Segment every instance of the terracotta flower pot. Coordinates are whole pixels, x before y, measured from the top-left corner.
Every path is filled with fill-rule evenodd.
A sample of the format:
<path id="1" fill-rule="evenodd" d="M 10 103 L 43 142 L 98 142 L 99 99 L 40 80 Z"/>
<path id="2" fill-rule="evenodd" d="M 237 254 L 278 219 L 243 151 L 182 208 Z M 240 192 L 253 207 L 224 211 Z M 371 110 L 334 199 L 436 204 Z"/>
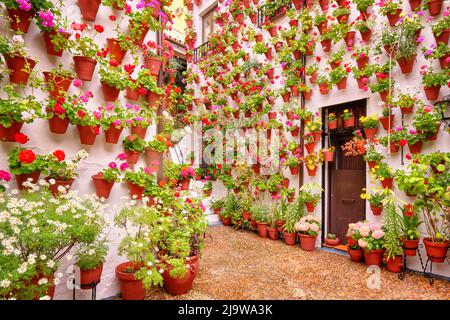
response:
<path id="1" fill-rule="evenodd" d="M 43 72 L 45 80 L 47 84 L 49 90 L 49 94 L 51 98 L 56 98 L 63 95 L 67 92 L 73 80 L 73 78 L 71 77 L 67 78 L 59 75 L 53 74 L 49 72 Z"/>
<path id="2" fill-rule="evenodd" d="M 403 247 L 404 252 L 406 256 L 416 256 L 416 254 L 418 247 L 420 239 L 409 240 L 407 239 L 402 239 Z"/>
<path id="3" fill-rule="evenodd" d="M 129 193 L 132 199 L 140 200 L 142 197 L 145 187 L 142 187 L 133 183 L 129 181 L 127 181 L 127 185 L 128 187 Z"/>
<path id="4" fill-rule="evenodd" d="M 397 58 L 397 62 L 401 70 L 402 74 L 410 74 L 412 71 L 414 66 L 415 58 L 416 60 L 416 55 L 413 56 L 408 58 Z"/>
<path id="5" fill-rule="evenodd" d="M 406 107 L 400 108 L 402 114 L 412 114 L 413 112 L 413 106 L 409 106 L 411 107 Z"/>
<path id="6" fill-rule="evenodd" d="M 443 0 L 430 0 L 428 3 L 428 7 L 429 13 L 431 16 L 435 16 L 439 15 L 442 9 L 443 4 Z"/>
<path id="7" fill-rule="evenodd" d="M 321 43 L 323 51 L 328 52 L 331 50 L 331 40 L 323 40 L 319 43 Z"/>
<path id="8" fill-rule="evenodd" d="M 337 246 L 341 243 L 340 242 L 339 238 L 333 239 L 325 238 L 325 244 L 331 246 Z"/>
<path id="9" fill-rule="evenodd" d="M 297 166 L 295 167 L 289 167 L 291 174 L 292 175 L 297 175 L 299 172 L 299 167 Z"/>
<path id="10" fill-rule="evenodd" d="M 162 104 L 164 97 L 164 95 L 157 94 L 153 92 L 148 92 L 146 98 L 147 98 L 147 102 L 149 107 L 155 109 L 156 111 L 161 104 Z"/>
<path id="11" fill-rule="evenodd" d="M 375 161 L 367 161 L 368 167 L 371 169 L 375 167 L 378 163 Z"/>
<path id="12" fill-rule="evenodd" d="M 385 188 L 392 189 L 393 183 L 393 178 L 383 178 L 385 179 L 381 181 L 381 183 L 384 189 Z"/>
<path id="13" fill-rule="evenodd" d="M 444 262 L 446 257 L 450 242 L 448 240 L 442 243 L 440 243 L 432 242 L 431 238 L 424 238 L 423 241 L 427 254 L 428 258 L 433 262 L 441 263 Z"/>
<path id="14" fill-rule="evenodd" d="M 428 87 L 424 86 L 424 90 L 427 98 L 429 100 L 435 100 L 438 98 L 440 89 L 440 86 L 430 87 Z"/>
<path id="15" fill-rule="evenodd" d="M 360 33 L 362 40 L 366 42 L 370 41 L 372 34 L 372 30 L 369 29 L 365 31 L 360 31 Z"/>
<path id="16" fill-rule="evenodd" d="M 401 256 L 395 256 L 394 258 L 390 257 L 392 258 L 386 260 L 387 268 L 390 272 L 396 273 L 400 273 L 403 267 L 403 256 L 399 255 Z"/>
<path id="17" fill-rule="evenodd" d="M 388 129 L 393 128 L 394 124 L 394 119 L 395 115 L 391 115 L 388 117 L 380 117 L 379 120 L 380 121 L 382 125 L 385 130 L 390 130 Z"/>
<path id="18" fill-rule="evenodd" d="M 93 74 L 97 64 L 97 61 L 93 59 L 87 57 L 77 56 L 73 56 L 75 71 L 76 72 L 79 79 L 86 81 L 91 81 L 93 76 Z"/>
<path id="19" fill-rule="evenodd" d="M 322 10 L 326 10 L 328 9 L 329 1 L 330 0 L 319 0 L 319 4 Z"/>
<path id="20" fill-rule="evenodd" d="M 378 216 L 380 216 L 382 212 L 383 208 L 383 206 L 380 206 L 370 205 L 371 210 L 373 214 L 373 215 Z"/>
<path id="21" fill-rule="evenodd" d="M 342 90 L 346 89 L 347 85 L 347 77 L 345 77 L 345 78 L 338 82 L 336 85 L 338 89 L 338 90 Z"/>
<path id="22" fill-rule="evenodd" d="M 195 278 L 198 271 L 198 256 L 197 258 L 197 262 L 194 262 L 193 256 L 186 263 L 187 268 L 187 272 L 183 277 L 179 278 L 175 278 L 170 276 L 170 272 L 171 266 L 164 270 L 163 274 L 164 282 L 164 290 L 168 293 L 174 295 L 178 295 L 185 294 L 191 290 L 193 282 Z"/>
<path id="23" fill-rule="evenodd" d="M 139 28 L 139 33 L 138 31 L 134 37 L 133 44 L 140 46 L 144 43 L 146 36 L 149 30 L 149 28 L 145 26 L 140 25 Z M 130 30 L 132 28 L 131 24 L 130 26 Z"/>
<path id="24" fill-rule="evenodd" d="M 276 227 L 269 227 L 268 230 L 268 235 L 271 240 L 278 240 L 279 236 L 278 235 L 278 231 Z"/>
<path id="25" fill-rule="evenodd" d="M 243 211 L 242 216 L 243 219 L 249 221 L 251 220 L 251 216 L 252 217 L 250 212 L 248 211 Z"/>
<path id="26" fill-rule="evenodd" d="M 103 268 L 103 264 L 102 264 L 97 267 L 93 269 L 85 270 L 80 268 L 80 288 L 84 290 L 87 290 L 91 289 L 101 281 L 101 276 Z"/>
<path id="27" fill-rule="evenodd" d="M 409 144 L 408 142 L 408 146 L 411 154 L 415 154 L 420 153 L 422 146 L 423 142 L 421 141 L 419 141 L 413 144 Z"/>
<path id="28" fill-rule="evenodd" d="M 400 147 L 398 147 L 400 146 L 391 141 L 389 146 L 390 150 L 391 153 L 395 153 L 398 152 Z"/>
<path id="29" fill-rule="evenodd" d="M 338 123 L 337 119 L 329 122 L 328 123 L 328 127 L 330 130 L 334 130 L 337 129 Z"/>
<path id="30" fill-rule="evenodd" d="M 311 142 L 306 144 L 305 145 L 305 149 L 307 150 L 308 154 L 310 154 L 314 152 L 316 144 L 315 142 Z"/>
<path id="31" fill-rule="evenodd" d="M 119 140 L 122 130 L 123 132 L 123 127 L 117 128 L 114 124 L 110 124 L 109 128 L 108 129 L 104 131 L 105 135 L 105 141 L 106 143 L 117 144 Z"/>
<path id="32" fill-rule="evenodd" d="M 83 19 L 86 20 L 91 21 L 95 21 L 101 2 L 101 0 L 78 0 L 77 2 Z"/>
<path id="33" fill-rule="evenodd" d="M 439 57 L 439 61 L 441 69 L 445 69 L 450 67 L 450 56 L 448 53 L 447 55 L 440 58 Z"/>
<path id="34" fill-rule="evenodd" d="M 306 168 L 309 176 L 316 176 L 317 168 L 319 167 L 315 166 L 314 169 L 310 169 L 307 165 Z"/>
<path id="35" fill-rule="evenodd" d="M 295 245 L 297 237 L 297 233 L 293 233 L 283 232 L 284 237 L 284 241 L 286 245 Z"/>
<path id="36" fill-rule="evenodd" d="M 107 47 L 110 51 L 109 55 L 110 55 L 111 60 L 115 60 L 120 64 L 121 64 L 127 52 L 128 51 L 121 48 L 119 40 L 112 38 L 107 38 Z"/>
<path id="37" fill-rule="evenodd" d="M 91 177 L 94 183 L 95 188 L 96 190 L 96 194 L 99 198 L 103 198 L 108 199 L 112 188 L 115 182 L 113 181 L 110 182 L 103 178 L 103 177 L 102 173 L 99 173 L 92 176 Z"/>
<path id="38" fill-rule="evenodd" d="M 79 133 L 80 139 L 80 143 L 86 145 L 93 145 L 95 141 L 97 134 L 96 135 L 97 129 L 98 128 L 89 126 L 77 125 L 77 129 Z"/>
<path id="39" fill-rule="evenodd" d="M 159 165 L 162 157 L 162 153 L 154 150 L 148 149 L 146 149 L 145 159 L 146 161 L 147 166 L 152 166 Z"/>
<path id="40" fill-rule="evenodd" d="M 414 11 L 418 8 L 420 7 L 421 3 L 422 0 L 409 0 L 409 3 L 412 11 Z"/>
<path id="41" fill-rule="evenodd" d="M 60 57 L 62 56 L 64 50 L 62 49 L 57 50 L 55 46 L 52 41 L 52 37 L 58 34 L 55 30 L 49 32 L 47 31 L 43 32 L 43 36 L 45 43 L 47 54 Z M 67 40 L 70 36 L 70 33 L 64 33 L 63 35 Z"/>
<path id="42" fill-rule="evenodd" d="M 182 190 L 189 190 L 190 182 L 190 180 L 188 179 L 183 179 L 183 181 L 182 179 L 180 183 L 181 189 Z"/>
<path id="43" fill-rule="evenodd" d="M 10 72 L 9 76 L 10 82 L 17 84 L 27 84 L 31 71 L 35 68 L 36 62 L 32 59 L 23 57 L 18 55 L 12 56 L 12 57 L 6 54 L 4 56 L 8 68 Z"/>
<path id="44" fill-rule="evenodd" d="M 400 19 L 400 15 L 402 11 L 403 10 L 399 8 L 399 10 L 398 8 L 394 14 L 389 13 L 385 15 L 387 16 L 390 25 L 391 27 L 395 26 L 395 25 L 398 21 Z"/>
<path id="45" fill-rule="evenodd" d="M 40 176 L 41 172 L 40 171 L 36 171 L 28 174 L 25 174 L 15 175 L 17 186 L 19 190 L 24 190 L 28 189 L 22 184 L 30 180 L 34 184 L 36 184 Z"/>
<path id="46" fill-rule="evenodd" d="M 145 298 L 146 290 L 143 286 L 142 280 L 137 280 L 134 276 L 134 272 L 127 272 L 128 268 L 136 269 L 142 267 L 139 265 L 137 265 L 133 262 L 126 262 L 120 264 L 116 266 L 115 271 L 116 276 L 120 283 L 120 288 L 123 301 L 124 300 L 144 300 Z"/>
<path id="47" fill-rule="evenodd" d="M 378 128 L 366 128 L 368 129 L 364 129 L 365 134 L 367 139 L 373 139 L 375 138 L 378 131 Z"/>
<path id="48" fill-rule="evenodd" d="M 353 47 L 356 33 L 356 31 L 351 31 L 349 32 L 348 32 L 344 38 L 344 39 L 346 43 L 347 47 Z"/>
<path id="49" fill-rule="evenodd" d="M 53 196 L 57 196 L 62 193 L 59 191 L 60 189 L 65 188 L 66 192 L 65 190 L 66 194 L 70 189 L 74 181 L 74 179 L 69 179 L 71 180 L 55 180 L 55 183 L 53 184 L 50 183 L 49 188 L 49 189 Z M 46 178 L 48 182 L 49 181 L 52 179 L 50 178 Z"/>
<path id="50" fill-rule="evenodd" d="M 433 141 L 437 140 L 438 135 L 440 130 L 440 126 L 438 126 L 436 132 L 432 134 L 427 134 L 426 138 L 427 138 L 428 141 Z"/>
<path id="51" fill-rule="evenodd" d="M 334 155 L 335 153 L 331 151 L 325 151 L 323 152 L 324 156 L 324 161 L 329 162 L 333 162 L 334 160 Z"/>
<path id="52" fill-rule="evenodd" d="M 353 116 L 348 119 L 344 120 L 343 121 L 344 127 L 347 128 L 355 126 L 355 117 Z"/>
<path id="53" fill-rule="evenodd" d="M 23 126 L 23 122 L 19 122 L 13 121 L 10 127 L 8 128 L 7 128 L 0 124 L 0 139 L 4 141 L 13 142 L 15 142 L 15 137 L 16 133 L 20 133 L 21 130 Z"/>
<path id="54" fill-rule="evenodd" d="M 351 261 L 356 262 L 361 262 L 363 258 L 363 251 L 360 249 L 350 249 L 349 247 L 348 251 Z"/>
<path id="55" fill-rule="evenodd" d="M 117 100 L 120 93 L 120 90 L 103 82 L 101 82 L 102 90 L 104 98 L 104 100 L 109 102 L 113 102 Z"/>
<path id="56" fill-rule="evenodd" d="M 258 235 L 263 238 L 267 238 L 268 236 L 268 230 L 269 224 L 266 222 L 257 222 Z"/>
<path id="57" fill-rule="evenodd" d="M 12 30 L 16 31 L 20 31 L 26 34 L 28 30 L 32 20 L 35 14 L 35 11 L 33 10 L 26 11 L 21 9 L 7 9 L 9 18 L 10 20 L 10 26 Z"/>
<path id="58" fill-rule="evenodd" d="M 134 101 L 138 101 L 139 99 L 139 94 L 138 89 L 134 89 L 133 91 L 130 87 L 127 87 L 125 97 L 129 100 Z"/>
<path id="59" fill-rule="evenodd" d="M 145 139 L 146 134 L 148 127 L 140 126 L 133 126 L 130 128 L 131 134 L 136 134 L 139 138 L 144 139 Z"/>
<path id="60" fill-rule="evenodd" d="M 161 57 L 146 56 L 145 59 L 145 63 L 144 63 L 146 68 L 149 69 L 150 73 L 155 76 L 158 76 L 160 72 L 162 65 L 162 61 Z"/>
<path id="61" fill-rule="evenodd" d="M 231 217 L 227 217 L 227 218 L 222 217 L 222 222 L 224 226 L 229 226 L 231 223 Z"/>
<path id="62" fill-rule="evenodd" d="M 299 234 L 300 244 L 301 249 L 307 251 L 313 251 L 315 248 L 315 244 L 317 236 L 312 236 L 304 234 Z"/>
<path id="63" fill-rule="evenodd" d="M 137 151 L 127 150 L 125 150 L 126 156 L 127 154 L 127 160 L 126 158 L 127 163 L 131 166 L 133 166 L 138 162 L 140 155 L 141 154 Z"/>
<path id="64" fill-rule="evenodd" d="M 67 117 L 63 119 L 58 117 L 57 115 L 53 115 L 52 118 L 48 119 L 49 128 L 50 132 L 57 134 L 65 134 L 69 125 L 70 121 Z"/>
<path id="65" fill-rule="evenodd" d="M 383 259 L 383 255 L 385 251 L 385 249 L 377 250 L 371 250 L 368 252 L 364 249 L 363 251 L 367 267 L 368 266 L 374 265 L 381 266 L 381 264 Z"/>
<path id="66" fill-rule="evenodd" d="M 450 28 L 446 28 L 448 29 L 444 29 L 439 36 L 434 35 L 437 47 L 441 43 L 443 43 L 447 45 L 450 37 Z"/>
<path id="67" fill-rule="evenodd" d="M 313 213 L 315 208 L 315 205 L 312 203 L 305 203 L 307 210 L 309 213 Z"/>

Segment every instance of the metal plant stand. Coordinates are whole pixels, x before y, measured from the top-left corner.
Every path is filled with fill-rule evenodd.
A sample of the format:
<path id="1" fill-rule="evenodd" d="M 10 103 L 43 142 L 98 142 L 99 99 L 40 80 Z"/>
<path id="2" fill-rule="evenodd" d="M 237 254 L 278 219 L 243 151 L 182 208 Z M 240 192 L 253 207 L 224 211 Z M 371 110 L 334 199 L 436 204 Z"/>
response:
<path id="1" fill-rule="evenodd" d="M 91 300 L 96 300 L 96 291 L 97 285 L 101 282 L 93 282 L 89 284 L 83 284 L 82 283 L 83 287 L 87 287 L 91 288 L 92 292 L 91 293 Z M 73 279 L 73 300 L 76 300 L 75 294 L 76 292 L 76 287 L 75 276 Z M 81 287 L 81 284 L 80 285 Z"/>

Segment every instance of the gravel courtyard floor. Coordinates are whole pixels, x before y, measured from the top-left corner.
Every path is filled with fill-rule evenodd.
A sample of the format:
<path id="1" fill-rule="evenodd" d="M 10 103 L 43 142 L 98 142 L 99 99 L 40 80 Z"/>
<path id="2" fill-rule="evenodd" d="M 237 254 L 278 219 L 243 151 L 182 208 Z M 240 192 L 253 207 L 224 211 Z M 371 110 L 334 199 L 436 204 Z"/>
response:
<path id="1" fill-rule="evenodd" d="M 172 296 L 159 289 L 149 292 L 149 299 L 255 299 L 420 299 L 443 299 L 450 300 L 450 282 L 443 280 L 435 280 L 431 286 L 427 279 L 420 275 L 408 273 L 404 280 L 399 280 L 397 274 L 393 274 L 382 268 L 381 275 L 381 289 L 368 289 L 366 268 L 365 264 L 351 262 L 348 257 L 334 253 L 318 250 L 311 252 L 302 251 L 298 246 L 286 246 L 283 242 L 260 238 L 257 234 L 247 231 L 236 231 L 224 226 L 216 226 L 209 229 L 211 237 L 207 239 L 206 247 L 200 261 L 200 269 L 192 289 L 188 294 L 180 296 Z"/>

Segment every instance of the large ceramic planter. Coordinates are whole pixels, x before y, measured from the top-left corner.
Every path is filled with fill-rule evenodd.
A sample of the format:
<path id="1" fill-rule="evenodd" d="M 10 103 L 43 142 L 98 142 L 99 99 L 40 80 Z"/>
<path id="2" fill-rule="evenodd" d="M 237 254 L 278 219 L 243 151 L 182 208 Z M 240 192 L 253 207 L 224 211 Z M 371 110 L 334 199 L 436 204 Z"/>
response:
<path id="1" fill-rule="evenodd" d="M 401 256 L 395 256 L 395 257 L 387 259 L 386 263 L 387 265 L 387 269 L 391 272 L 396 273 L 400 273 L 403 267 L 403 257 Z"/>
<path id="2" fill-rule="evenodd" d="M 30 180 L 31 183 L 36 184 L 40 176 L 41 172 L 40 171 L 36 171 L 28 174 L 25 174 L 15 175 L 17 186 L 19 190 L 24 190 L 28 189 L 22 184 Z"/>
<path id="3" fill-rule="evenodd" d="M 145 67 L 149 70 L 152 75 L 157 76 L 159 75 L 160 70 L 162 66 L 162 61 L 161 57 L 146 56 L 145 59 Z"/>
<path id="4" fill-rule="evenodd" d="M 20 84 L 27 84 L 31 71 L 35 68 L 36 62 L 32 59 L 23 57 L 18 55 L 12 56 L 5 54 L 4 56 L 7 66 L 10 71 L 9 78 L 11 83 Z"/>
<path id="5" fill-rule="evenodd" d="M 49 183 L 49 189 L 53 196 L 55 196 L 55 197 L 61 194 L 62 193 L 67 193 L 70 189 L 74 181 L 74 179 L 66 180 L 55 180 L 53 185 L 49 181 L 53 178 L 46 178 Z M 65 188 L 65 192 L 64 190 Z"/>
<path id="6" fill-rule="evenodd" d="M 364 249 L 363 249 L 365 260 L 367 266 L 375 265 L 380 267 L 383 259 L 383 255 L 385 251 L 385 249 L 377 250 L 371 250 L 368 252 Z"/>
<path id="7" fill-rule="evenodd" d="M 19 122 L 13 121 L 11 124 L 11 126 L 7 128 L 0 124 L 0 139 L 6 141 L 11 142 L 15 142 L 15 137 L 16 133 L 20 133 L 21 130 L 23 126 L 23 122 Z"/>
<path id="8" fill-rule="evenodd" d="M 258 235 L 263 238 L 267 238 L 268 236 L 268 230 L 269 224 L 266 222 L 257 222 Z"/>
<path id="9" fill-rule="evenodd" d="M 114 124 L 110 124 L 109 128 L 108 129 L 104 131 L 105 135 L 105 142 L 108 143 L 113 144 L 117 144 L 119 140 L 121 133 L 123 130 L 123 128 L 121 127 L 117 128 Z"/>
<path id="10" fill-rule="evenodd" d="M 299 234 L 300 244 L 301 249 L 307 251 L 313 251 L 315 247 L 316 237 L 318 236 L 312 236 L 303 234 Z"/>
<path id="11" fill-rule="evenodd" d="M 67 78 L 59 75 L 48 72 L 43 72 L 45 80 L 47 84 L 49 92 L 50 97 L 54 99 L 65 94 L 68 90 L 73 80 L 71 77 Z"/>
<path id="12" fill-rule="evenodd" d="M 110 51 L 110 53 L 109 54 L 112 60 L 116 60 L 120 65 L 122 63 L 123 59 L 127 52 L 127 50 L 122 49 L 118 40 L 113 38 L 107 38 L 107 47 Z"/>
<path id="13" fill-rule="evenodd" d="M 420 239 L 416 239 L 412 240 L 402 239 L 403 247 L 404 252 L 406 256 L 416 256 L 417 251 Z"/>
<path id="14" fill-rule="evenodd" d="M 79 133 L 80 139 L 80 143 L 86 145 L 93 145 L 95 141 L 97 135 L 96 132 L 96 128 L 94 127 L 89 126 L 77 125 L 77 129 Z"/>
<path id="15" fill-rule="evenodd" d="M 102 172 L 97 174 L 91 177 L 94 183 L 94 184 L 96 191 L 96 195 L 100 198 L 108 199 L 112 188 L 115 182 L 113 181 L 110 182 L 103 178 Z"/>
<path id="16" fill-rule="evenodd" d="M 423 241 L 424 242 L 427 255 L 430 260 L 430 261 L 440 263 L 444 262 L 446 257 L 450 242 L 448 240 L 442 243 L 440 243 L 432 242 L 431 238 L 424 238 Z"/>
<path id="17" fill-rule="evenodd" d="M 361 262 L 363 258 L 363 251 L 360 249 L 352 249 L 348 248 L 348 251 L 351 261 L 356 262 Z"/>
<path id="18" fill-rule="evenodd" d="M 27 33 L 32 20 L 35 14 L 35 10 L 24 11 L 26 10 L 16 9 L 7 9 L 9 18 L 10 20 L 10 28 L 15 31 L 20 31 L 24 33 Z"/>
<path id="19" fill-rule="evenodd" d="M 129 190 L 130 197 L 133 199 L 138 200 L 142 199 L 142 197 L 145 187 L 142 187 L 133 183 L 129 181 L 127 181 L 127 185 Z"/>
<path id="20" fill-rule="evenodd" d="M 80 268 L 80 288 L 84 290 L 88 290 L 91 289 L 97 285 L 101 280 L 101 276 L 103 268 L 103 264 L 100 265 L 93 269 L 85 270 Z"/>
<path id="21" fill-rule="evenodd" d="M 93 76 L 93 74 L 97 64 L 97 61 L 88 57 L 76 56 L 73 57 L 75 71 L 79 79 L 86 81 L 91 81 Z"/>
<path id="22" fill-rule="evenodd" d="M 102 90 L 104 98 L 104 100 L 109 102 L 113 102 L 117 100 L 120 93 L 120 90 L 115 87 L 109 85 L 103 82 L 101 82 Z"/>
<path id="23" fill-rule="evenodd" d="M 291 233 L 285 232 L 283 233 L 284 237 L 284 241 L 286 245 L 295 245 L 297 236 L 297 233 Z"/>
<path id="24" fill-rule="evenodd" d="M 136 269 L 136 264 L 132 262 L 126 262 L 120 264 L 116 266 L 115 271 L 116 276 L 120 283 L 120 288 L 123 301 L 124 300 L 144 300 L 146 291 L 143 285 L 142 280 L 137 280 L 134 276 L 134 272 L 126 272 L 128 268 Z"/>
<path id="25" fill-rule="evenodd" d="M 169 264 L 164 271 L 162 275 L 164 279 L 164 290 L 168 293 L 174 295 L 178 295 L 185 294 L 191 290 L 193 282 L 195 278 L 198 271 L 198 257 L 193 257 L 189 258 L 186 264 L 187 268 L 186 274 L 180 278 L 175 278 L 170 275 L 170 269 L 172 268 Z M 197 262 L 194 261 L 196 258 Z"/>
<path id="26" fill-rule="evenodd" d="M 83 19 L 89 21 L 95 21 L 101 2 L 101 0 L 78 0 L 77 2 Z"/>

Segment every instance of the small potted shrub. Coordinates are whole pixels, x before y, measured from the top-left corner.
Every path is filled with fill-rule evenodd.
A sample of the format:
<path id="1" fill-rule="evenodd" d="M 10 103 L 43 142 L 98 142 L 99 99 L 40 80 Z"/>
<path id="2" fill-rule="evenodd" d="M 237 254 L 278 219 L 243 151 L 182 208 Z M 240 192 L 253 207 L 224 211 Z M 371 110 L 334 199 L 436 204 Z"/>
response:
<path id="1" fill-rule="evenodd" d="M 370 116 L 361 116 L 359 120 L 362 125 L 364 129 L 364 133 L 365 133 L 367 139 L 374 139 L 378 130 L 379 124 L 379 120 L 378 115 L 372 115 Z"/>
<path id="2" fill-rule="evenodd" d="M 384 254 L 385 250 L 384 246 L 385 242 L 384 236 L 385 234 L 380 223 L 363 223 L 359 230 L 361 237 L 358 241 L 358 245 L 363 249 L 366 265 L 368 266 L 372 265 L 381 266 L 383 254 Z"/>
<path id="3" fill-rule="evenodd" d="M 132 199 L 138 200 L 142 199 L 142 196 L 145 188 L 151 188 L 149 187 L 156 184 L 156 180 L 152 173 L 151 169 L 145 168 L 140 168 L 137 170 L 128 170 L 126 171 L 123 179 L 127 184 L 129 191 L 129 193 Z"/>
<path id="4" fill-rule="evenodd" d="M 108 199 L 113 186 L 115 182 L 120 182 L 121 171 L 128 169 L 128 165 L 125 161 L 127 156 L 123 153 L 118 155 L 116 159 L 108 164 L 108 167 L 103 169 L 102 171 L 96 174 L 91 177 L 93 180 L 96 191 L 96 195 L 100 198 Z"/>
<path id="5" fill-rule="evenodd" d="M 204 195 L 208 197 L 211 196 L 212 191 L 213 187 L 213 186 L 211 181 L 207 181 L 202 188 Z"/>
<path id="6" fill-rule="evenodd" d="M 80 245 L 76 252 L 76 266 L 78 266 L 80 270 L 80 288 L 83 290 L 88 290 L 93 288 L 99 284 L 101 280 L 101 276 L 103 268 L 103 263 L 105 262 L 108 251 L 108 243 L 106 239 L 97 239 L 92 243 L 84 244 Z"/>
<path id="7" fill-rule="evenodd" d="M 135 165 L 138 162 L 140 154 L 145 151 L 146 145 L 146 141 L 134 134 L 129 134 L 123 141 L 123 146 L 125 150 L 125 152 L 127 156 L 127 163 L 131 166 Z"/>
<path id="8" fill-rule="evenodd" d="M 16 34 L 11 40 L 3 36 L 0 36 L 0 52 L 4 57 L 7 66 L 10 71 L 9 76 L 10 82 L 17 84 L 27 84 L 31 73 L 33 70 L 37 62 L 33 59 L 28 56 L 28 52 L 24 45 L 24 41 L 22 37 Z"/>
<path id="9" fill-rule="evenodd" d="M 335 234 L 329 233 L 328 233 L 326 238 L 325 239 L 325 243 L 330 246 L 335 246 L 339 245 L 340 241 Z"/>
<path id="10" fill-rule="evenodd" d="M 321 226 L 320 219 L 315 217 L 311 215 L 308 215 L 301 218 L 299 222 L 295 225 L 295 229 L 299 232 L 300 244 L 302 250 L 309 251 L 313 251 L 315 247 L 315 244 L 317 236 L 320 231 Z"/>

